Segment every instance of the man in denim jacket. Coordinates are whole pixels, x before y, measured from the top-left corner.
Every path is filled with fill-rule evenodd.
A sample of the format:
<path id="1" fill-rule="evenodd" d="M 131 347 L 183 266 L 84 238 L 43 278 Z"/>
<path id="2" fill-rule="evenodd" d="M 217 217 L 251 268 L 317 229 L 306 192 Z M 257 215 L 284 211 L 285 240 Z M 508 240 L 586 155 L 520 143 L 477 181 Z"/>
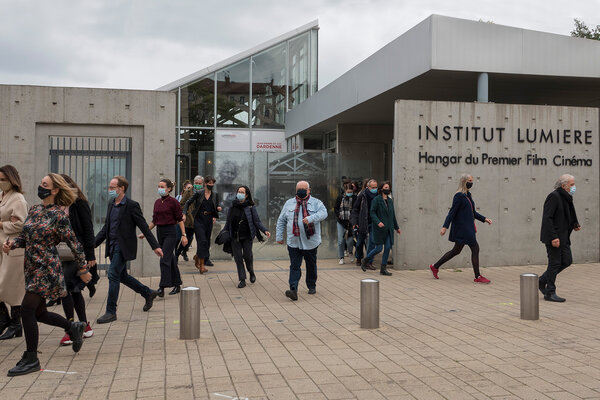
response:
<path id="1" fill-rule="evenodd" d="M 321 201 L 311 196 L 309 183 L 305 181 L 299 181 L 296 186 L 296 196 L 285 202 L 277 222 L 276 240 L 279 244 L 283 244 L 284 229 L 287 229 L 287 246 L 290 259 L 290 272 L 289 281 L 290 289 L 285 292 L 286 296 L 295 301 L 299 298 L 297 294 L 298 284 L 302 274 L 301 267 L 303 257 L 306 264 L 306 284 L 309 290 L 308 294 L 316 294 L 317 268 L 317 249 L 321 242 L 321 236 L 320 221 L 327 219 L 327 210 Z"/>

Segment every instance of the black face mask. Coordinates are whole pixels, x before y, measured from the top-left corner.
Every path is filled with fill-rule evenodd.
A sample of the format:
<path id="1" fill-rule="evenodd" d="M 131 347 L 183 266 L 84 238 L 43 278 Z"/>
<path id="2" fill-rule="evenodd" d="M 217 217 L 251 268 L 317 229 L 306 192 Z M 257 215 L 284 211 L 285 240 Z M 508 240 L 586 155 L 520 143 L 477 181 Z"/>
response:
<path id="1" fill-rule="evenodd" d="M 389 195 L 391 192 L 391 190 L 389 189 L 382 189 L 382 193 L 386 195 Z"/>
<path id="2" fill-rule="evenodd" d="M 473 184 L 473 182 L 467 182 L 466 184 L 466 188 L 468 189 L 472 188 Z"/>
<path id="3" fill-rule="evenodd" d="M 38 186 L 38 197 L 43 200 L 44 199 L 51 195 L 51 190 L 43 187 L 41 186 L 42 185 Z"/>
<path id="4" fill-rule="evenodd" d="M 307 196 L 307 190 L 305 189 L 298 189 L 296 194 L 298 198 L 303 199 Z"/>
<path id="5" fill-rule="evenodd" d="M 212 192 L 214 185 L 207 185 L 206 187 L 210 192 L 211 190 Z"/>

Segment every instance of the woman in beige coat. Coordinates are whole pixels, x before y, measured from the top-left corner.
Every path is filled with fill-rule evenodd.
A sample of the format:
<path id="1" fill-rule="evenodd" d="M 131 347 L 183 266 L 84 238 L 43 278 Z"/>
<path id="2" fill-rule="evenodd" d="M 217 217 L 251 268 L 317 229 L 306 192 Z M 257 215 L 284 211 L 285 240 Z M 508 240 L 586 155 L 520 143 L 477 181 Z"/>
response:
<path id="1" fill-rule="evenodd" d="M 21 305 L 25 292 L 24 269 L 24 249 L 17 249 L 10 252 L 10 256 L 0 252 L 0 334 L 6 328 L 5 332 L 0 336 L 0 340 L 8 339 L 22 336 L 21 313 Z M 21 233 L 27 214 L 27 204 L 22 193 L 21 181 L 17 170 L 11 165 L 0 166 L 0 189 L 2 193 L 0 199 L 0 242 L 4 243 L 15 238 Z M 11 318 L 8 317 L 8 311 L 5 304 L 11 305 Z"/>

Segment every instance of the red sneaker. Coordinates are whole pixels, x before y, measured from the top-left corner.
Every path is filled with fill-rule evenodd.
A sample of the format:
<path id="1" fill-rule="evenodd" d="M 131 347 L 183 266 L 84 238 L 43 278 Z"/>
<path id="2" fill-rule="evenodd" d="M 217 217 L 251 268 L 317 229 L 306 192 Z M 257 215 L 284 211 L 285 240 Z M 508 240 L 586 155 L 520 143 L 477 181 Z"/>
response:
<path id="1" fill-rule="evenodd" d="M 83 334 L 84 339 L 85 338 L 88 338 L 93 336 L 93 331 L 89 323 L 90 322 L 88 322 Z"/>
<path id="2" fill-rule="evenodd" d="M 434 266 L 432 263 L 429 267 L 435 279 L 439 279 L 438 274 L 439 269 L 434 267 Z"/>
<path id="3" fill-rule="evenodd" d="M 61 339 L 60 344 L 61 346 L 65 346 L 70 345 L 73 343 L 68 333 L 65 333 L 64 337 Z"/>
<path id="4" fill-rule="evenodd" d="M 474 282 L 477 283 L 483 283 L 487 284 L 491 282 L 491 281 L 484 277 L 480 275 L 480 276 L 474 279 Z"/>

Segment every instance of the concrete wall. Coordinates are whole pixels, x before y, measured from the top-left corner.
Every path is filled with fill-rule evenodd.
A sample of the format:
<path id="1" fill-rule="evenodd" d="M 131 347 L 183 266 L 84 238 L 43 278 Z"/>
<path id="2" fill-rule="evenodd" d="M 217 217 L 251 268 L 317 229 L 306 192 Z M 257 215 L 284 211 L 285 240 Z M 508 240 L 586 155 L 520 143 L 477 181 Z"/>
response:
<path id="1" fill-rule="evenodd" d="M 156 184 L 163 177 L 174 179 L 176 136 L 174 131 L 175 123 L 175 94 L 166 92 L 81 88 L 71 88 L 0 85 L 0 164 L 12 164 L 18 169 L 26 192 L 25 196 L 30 205 L 39 203 L 36 189 L 41 179 L 49 170 L 49 135 L 70 136 L 121 137 L 132 137 L 132 181 L 130 197 L 139 202 L 147 220 L 151 220 L 153 205 L 156 198 Z M 147 276 L 159 274 L 159 261 L 146 242 L 140 243 L 137 260 L 131 263 L 132 274 Z"/>
<path id="2" fill-rule="evenodd" d="M 595 108 L 509 105 L 503 104 L 412 101 L 398 100 L 396 104 L 394 167 L 394 194 L 397 218 L 403 234 L 394 247 L 394 258 L 398 266 L 406 268 L 426 268 L 452 247 L 447 235 L 442 238 L 439 233 L 452 201 L 461 174 L 467 172 L 474 176 L 474 185 L 471 191 L 478 211 L 495 222 L 491 226 L 477 222 L 481 266 L 545 264 L 547 260 L 544 246 L 539 240 L 543 202 L 560 174 L 569 173 L 576 177 L 575 205 L 582 230 L 571 235 L 574 263 L 598 262 L 600 237 L 599 218 L 600 211 L 599 194 L 599 110 Z M 448 263 L 445 267 L 463 267 L 470 271 L 470 251 L 466 248 L 462 254 Z M 554 164 L 573 157 L 583 160 L 576 166 Z M 540 139 L 542 128 L 547 135 L 550 129 L 553 133 L 553 143 Z M 537 129 L 537 141 L 528 143 L 526 129 L 533 140 L 533 129 Z M 467 163 L 469 155 L 478 160 L 477 165 Z M 438 139 L 430 132 L 427 136 L 427 127 L 434 131 L 438 128 Z M 556 140 L 557 129 L 561 132 L 559 144 Z M 473 127 L 479 127 L 476 141 Z M 455 159 L 435 158 L 454 155 Z M 462 127 L 460 138 L 456 127 Z M 465 137 L 467 126 L 470 137 Z M 565 143 L 565 132 L 570 143 Z M 495 160 L 490 157 L 503 157 Z"/>
<path id="3" fill-rule="evenodd" d="M 337 148 L 342 160 L 341 171 L 342 175 L 348 176 L 354 179 L 372 177 L 378 180 L 391 179 L 393 126 L 383 125 L 360 125 L 340 124 L 337 128 Z M 370 172 L 366 169 L 370 164 Z"/>

